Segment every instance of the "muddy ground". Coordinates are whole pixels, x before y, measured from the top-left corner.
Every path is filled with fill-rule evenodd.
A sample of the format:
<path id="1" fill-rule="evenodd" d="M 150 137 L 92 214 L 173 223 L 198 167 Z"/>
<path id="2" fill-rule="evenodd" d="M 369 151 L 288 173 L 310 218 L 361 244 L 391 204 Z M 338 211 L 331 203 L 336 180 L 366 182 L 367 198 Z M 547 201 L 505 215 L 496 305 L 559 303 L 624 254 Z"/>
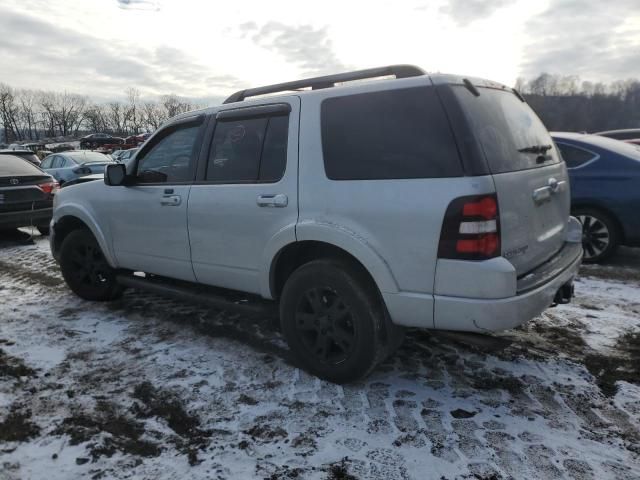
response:
<path id="1" fill-rule="evenodd" d="M 640 253 L 625 248 L 610 266 L 583 267 L 574 304 L 554 308 L 524 326 L 481 342 L 411 329 L 401 349 L 362 383 L 342 387 L 323 382 L 296 368 L 279 333 L 268 322 L 206 309 L 129 290 L 122 299 L 105 305 L 80 301 L 66 289 L 44 240 L 16 237 L 0 240 L 0 479 L 146 478 L 387 479 L 500 479 L 505 478 L 640 479 Z"/>

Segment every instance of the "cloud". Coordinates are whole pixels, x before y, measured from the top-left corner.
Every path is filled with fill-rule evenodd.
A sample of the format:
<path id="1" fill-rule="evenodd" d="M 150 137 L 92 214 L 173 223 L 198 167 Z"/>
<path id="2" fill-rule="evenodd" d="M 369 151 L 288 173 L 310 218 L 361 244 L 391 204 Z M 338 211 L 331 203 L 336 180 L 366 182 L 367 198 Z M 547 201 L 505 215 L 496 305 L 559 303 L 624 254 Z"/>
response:
<path id="1" fill-rule="evenodd" d="M 544 72 L 568 75 L 577 75 L 583 78 L 602 81 L 610 81 L 632 77 L 640 77 L 640 29 L 638 25 L 637 0 L 617 0 L 615 4 L 592 0 L 577 0 L 570 2 L 563 0 L 553 0 L 547 9 L 531 19 L 524 25 L 531 39 L 524 51 L 520 74 L 526 77 L 532 77 Z"/>
<path id="2" fill-rule="evenodd" d="M 477 20 L 484 19 L 489 17 L 498 10 L 506 6 L 513 4 L 517 0 L 449 0 L 448 4 L 440 8 L 440 12 L 449 16 L 460 26 L 465 26 Z"/>
<path id="3" fill-rule="evenodd" d="M 216 90 L 223 95 L 244 85 L 235 78 L 228 75 L 216 75 L 207 67 L 197 63 L 187 54 L 172 47 L 164 46 L 148 49 L 133 46 L 116 41 L 99 39 L 85 33 L 64 28 L 32 16 L 0 7 L 0 67 L 3 72 L 11 72 L 11 83 L 15 86 L 26 86 L 33 88 L 60 90 L 64 89 L 97 97 L 110 97 L 121 96 L 126 87 L 137 87 L 145 95 L 173 93 L 191 97 L 215 96 Z"/>
<path id="4" fill-rule="evenodd" d="M 119 7 L 123 9 L 132 10 L 144 10 L 159 11 L 161 8 L 161 0 L 116 0 Z"/>
<path id="5" fill-rule="evenodd" d="M 248 37 L 258 45 L 275 53 L 282 56 L 286 62 L 293 64 L 304 71 L 305 75 L 319 75 L 344 71 L 350 68 L 340 61 L 335 52 L 326 26 L 318 28 L 311 25 L 305 25 L 293 26 L 274 21 L 270 21 L 260 26 L 254 22 L 249 22 L 239 25 L 239 30 L 243 37 Z"/>

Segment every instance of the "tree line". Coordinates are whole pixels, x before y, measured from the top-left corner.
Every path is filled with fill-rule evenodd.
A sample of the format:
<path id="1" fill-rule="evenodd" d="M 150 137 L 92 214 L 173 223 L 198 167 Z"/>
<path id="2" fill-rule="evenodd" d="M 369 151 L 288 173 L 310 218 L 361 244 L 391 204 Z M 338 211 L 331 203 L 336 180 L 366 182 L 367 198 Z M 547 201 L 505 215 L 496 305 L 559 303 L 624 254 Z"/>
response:
<path id="1" fill-rule="evenodd" d="M 40 91 L 16 88 L 0 83 L 0 126 L 6 143 L 17 141 L 36 141 L 47 138 L 74 136 L 97 132 L 125 136 L 154 131 L 167 119 L 201 106 L 173 94 L 164 95 L 152 100 L 143 100 L 135 87 L 126 90 L 124 100 L 116 100 L 104 103 L 92 102 L 88 96 L 66 92 Z"/>
<path id="2" fill-rule="evenodd" d="M 582 81 L 576 76 L 564 76 L 544 73 L 530 80 L 518 79 L 516 86 L 543 121 L 550 131 L 577 131 L 596 132 L 605 130 L 631 128 L 640 128 L 640 81 L 636 79 L 620 80 L 609 83 Z"/>
<path id="3" fill-rule="evenodd" d="M 100 103 L 92 102 L 88 96 L 65 92 L 37 91 L 12 87 L 0 83 L 0 126 L 4 134 L 5 142 L 35 140 L 60 136 L 76 136 L 80 134 L 98 132 L 124 136 L 155 130 L 167 119 L 181 113 L 202 107 L 174 94 L 164 95 L 152 100 L 143 100 L 135 87 L 127 89 L 123 100 Z M 579 77 L 570 75 L 565 76 L 543 73 L 532 79 L 518 79 L 516 87 L 542 119 L 549 130 L 592 132 L 611 129 L 640 127 L 640 81 L 635 79 L 621 80 L 609 83 L 581 81 Z"/>

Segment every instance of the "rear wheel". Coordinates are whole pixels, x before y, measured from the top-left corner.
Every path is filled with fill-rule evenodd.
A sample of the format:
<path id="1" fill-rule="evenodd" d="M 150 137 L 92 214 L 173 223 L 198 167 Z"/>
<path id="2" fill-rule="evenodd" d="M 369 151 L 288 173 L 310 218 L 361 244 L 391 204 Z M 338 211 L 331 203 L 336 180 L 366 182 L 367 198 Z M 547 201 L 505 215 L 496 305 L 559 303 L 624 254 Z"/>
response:
<path id="1" fill-rule="evenodd" d="M 322 378 L 337 383 L 345 383 L 357 380 L 369 374 L 384 355 L 385 351 L 380 341 L 380 337 L 385 311 L 374 285 L 356 268 L 346 262 L 325 259 L 313 261 L 302 266 L 292 273 L 284 286 L 280 304 L 282 331 L 295 357 L 305 369 Z"/>
<path id="2" fill-rule="evenodd" d="M 95 238 L 88 230 L 81 229 L 71 232 L 62 243 L 60 253 L 60 266 L 62 274 L 67 284 L 74 293 L 84 299 L 101 301 L 112 300 L 120 296 L 123 290 L 116 280 L 116 271 L 109 266 Z"/>
<path id="3" fill-rule="evenodd" d="M 582 208 L 572 212 L 582 224 L 583 228 L 583 235 L 584 263 L 597 263 L 605 260 L 614 254 L 619 244 L 619 235 L 617 226 L 615 222 L 610 216 L 599 210 L 590 208 Z"/>

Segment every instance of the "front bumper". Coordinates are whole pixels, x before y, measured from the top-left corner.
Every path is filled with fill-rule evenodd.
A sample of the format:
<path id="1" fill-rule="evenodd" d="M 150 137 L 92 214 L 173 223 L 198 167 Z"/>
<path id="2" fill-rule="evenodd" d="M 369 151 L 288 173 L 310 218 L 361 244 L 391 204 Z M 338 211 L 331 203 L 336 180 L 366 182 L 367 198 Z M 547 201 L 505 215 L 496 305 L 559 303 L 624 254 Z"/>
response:
<path id="1" fill-rule="evenodd" d="M 43 209 L 9 212 L 4 212 L 0 213 L 0 227 L 5 228 L 18 228 L 32 225 L 37 226 L 48 226 L 52 216 L 53 208 L 43 208 Z"/>
<path id="2" fill-rule="evenodd" d="M 491 299 L 456 297 L 441 295 L 434 295 L 434 327 L 439 329 L 482 332 L 502 330 L 516 327 L 538 315 L 561 298 L 563 304 L 568 300 L 566 292 L 572 292 L 571 285 L 578 272 L 583 255 L 581 245 L 577 243 L 566 243 L 562 251 L 542 266 L 518 280 L 516 295 L 505 298 Z"/>

